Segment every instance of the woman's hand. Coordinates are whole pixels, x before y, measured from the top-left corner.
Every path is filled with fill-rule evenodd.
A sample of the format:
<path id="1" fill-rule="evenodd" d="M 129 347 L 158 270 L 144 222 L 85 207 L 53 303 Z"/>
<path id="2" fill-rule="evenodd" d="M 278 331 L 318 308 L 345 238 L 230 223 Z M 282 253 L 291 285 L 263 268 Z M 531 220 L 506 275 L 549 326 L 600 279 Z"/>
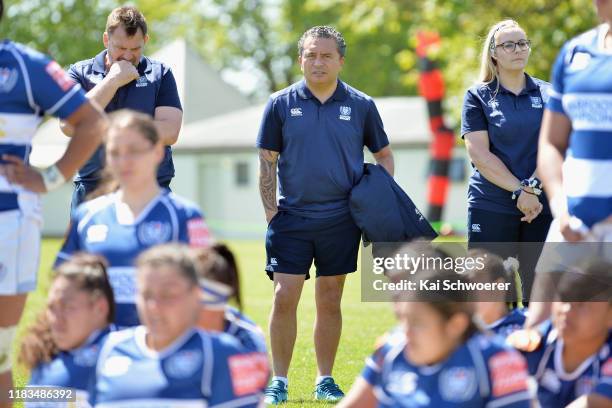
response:
<path id="1" fill-rule="evenodd" d="M 530 223 L 542 212 L 543 206 L 540 202 L 538 196 L 532 193 L 529 193 L 527 189 L 527 191 L 524 190 L 519 196 L 517 200 L 517 208 L 525 215 L 520 220 Z"/>

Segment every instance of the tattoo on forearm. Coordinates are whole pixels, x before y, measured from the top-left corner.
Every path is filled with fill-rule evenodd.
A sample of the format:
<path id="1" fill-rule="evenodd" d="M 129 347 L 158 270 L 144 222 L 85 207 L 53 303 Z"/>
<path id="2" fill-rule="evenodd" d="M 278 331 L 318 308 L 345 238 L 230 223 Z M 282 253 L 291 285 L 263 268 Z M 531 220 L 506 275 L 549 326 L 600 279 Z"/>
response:
<path id="1" fill-rule="evenodd" d="M 277 176 L 276 172 L 278 156 L 278 153 L 263 149 L 260 149 L 259 154 L 260 171 L 259 180 L 260 195 L 261 195 L 263 205 L 266 212 L 273 212 L 277 211 L 276 194 L 276 190 Z"/>

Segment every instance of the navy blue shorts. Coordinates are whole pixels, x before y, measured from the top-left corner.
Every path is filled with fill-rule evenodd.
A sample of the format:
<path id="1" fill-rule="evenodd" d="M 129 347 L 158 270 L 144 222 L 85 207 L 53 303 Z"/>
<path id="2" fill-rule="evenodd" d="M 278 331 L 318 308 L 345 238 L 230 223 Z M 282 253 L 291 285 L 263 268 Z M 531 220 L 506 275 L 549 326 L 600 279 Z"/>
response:
<path id="1" fill-rule="evenodd" d="M 343 275 L 356 271 L 361 233 L 349 213 L 342 216 L 322 219 L 307 218 L 291 214 L 285 211 L 279 211 L 269 223 L 266 238 L 267 265 L 265 270 L 271 280 L 274 272 L 299 275 L 304 275 L 309 279 L 309 270 L 314 259 L 317 277 Z"/>

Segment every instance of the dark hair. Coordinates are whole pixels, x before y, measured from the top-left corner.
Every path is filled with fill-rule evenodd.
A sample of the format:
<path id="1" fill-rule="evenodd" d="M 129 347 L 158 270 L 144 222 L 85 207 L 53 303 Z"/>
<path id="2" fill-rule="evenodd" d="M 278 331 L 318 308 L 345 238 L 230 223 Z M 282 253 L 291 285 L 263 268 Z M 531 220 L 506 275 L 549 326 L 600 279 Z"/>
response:
<path id="1" fill-rule="evenodd" d="M 128 36 L 131 37 L 135 35 L 139 28 L 144 36 L 147 34 L 147 25 L 146 20 L 142 13 L 139 10 L 132 6 L 122 6 L 114 9 L 108 16 L 105 31 L 111 35 L 118 26 L 123 26 Z"/>
<path id="2" fill-rule="evenodd" d="M 468 257 L 473 258 L 481 258 L 484 267 L 480 268 L 476 266 L 466 269 L 465 275 L 470 281 L 479 282 L 493 283 L 499 280 L 509 285 L 505 300 L 507 302 L 515 302 L 518 298 L 518 290 L 514 276 L 515 271 L 513 270 L 509 258 L 505 261 L 499 256 L 483 249 L 473 249 L 468 251 Z"/>
<path id="3" fill-rule="evenodd" d="M 188 246 L 174 243 L 155 246 L 145 251 L 138 256 L 136 263 L 138 269 L 145 267 L 157 268 L 165 266 L 175 268 L 183 278 L 187 280 L 189 284 L 194 286 L 198 285 L 198 278 L 195 263 L 190 253 Z"/>
<path id="4" fill-rule="evenodd" d="M 600 258 L 590 258 L 581 261 L 577 265 L 562 272 L 557 289 L 555 294 L 558 300 L 568 302 L 608 301 L 612 305 L 612 263 Z"/>
<path id="5" fill-rule="evenodd" d="M 242 309 L 242 303 L 241 298 L 239 272 L 235 258 L 231 250 L 225 244 L 217 243 L 210 248 L 200 248 L 193 251 L 197 266 L 198 277 L 209 279 L 216 282 L 222 283 L 232 288 L 232 297 L 234 298 L 239 309 Z"/>
<path id="6" fill-rule="evenodd" d="M 105 140 L 112 131 L 127 129 L 131 129 L 136 131 L 140 134 L 153 145 L 160 143 L 160 138 L 152 117 L 143 113 L 128 109 L 122 109 L 109 114 L 110 123 Z M 106 166 L 101 173 L 101 179 L 96 189 L 86 196 L 86 200 L 90 200 L 103 195 L 111 193 L 119 189 L 119 183 L 115 180 Z"/>
<path id="7" fill-rule="evenodd" d="M 113 323 L 115 312 L 115 304 L 113 291 L 108 278 L 106 260 L 101 256 L 83 253 L 76 253 L 67 261 L 61 264 L 53 273 L 53 280 L 62 277 L 76 284 L 78 289 L 85 291 L 94 296 L 100 296 L 106 299 L 108 305 L 107 324 Z M 30 369 L 34 368 L 41 363 L 50 361 L 59 353 L 59 349 L 52 338 L 50 326 L 45 311 L 39 314 L 34 324 L 27 330 L 27 334 L 22 342 L 19 360 Z"/>
<path id="8" fill-rule="evenodd" d="M 304 49 L 304 44 L 307 38 L 327 38 L 335 40 L 337 47 L 338 52 L 342 58 L 344 57 L 346 52 L 346 43 L 341 33 L 334 28 L 330 26 L 316 26 L 307 30 L 301 37 L 298 42 L 298 55 L 301 57 Z"/>

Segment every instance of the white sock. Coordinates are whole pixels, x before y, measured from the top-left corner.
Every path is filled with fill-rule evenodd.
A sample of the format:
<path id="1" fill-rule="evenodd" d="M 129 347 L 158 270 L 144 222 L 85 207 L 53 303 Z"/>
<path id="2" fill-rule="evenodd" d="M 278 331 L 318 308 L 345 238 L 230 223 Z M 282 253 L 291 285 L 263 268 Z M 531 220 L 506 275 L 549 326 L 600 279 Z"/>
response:
<path id="1" fill-rule="evenodd" d="M 326 375 L 322 376 L 317 376 L 316 381 L 316 385 L 319 385 L 323 380 L 328 378 L 332 378 L 333 377 L 329 375 Z"/>
<path id="2" fill-rule="evenodd" d="M 272 381 L 277 380 L 278 380 L 284 383 L 285 387 L 288 387 L 288 379 L 287 377 L 273 376 Z"/>

